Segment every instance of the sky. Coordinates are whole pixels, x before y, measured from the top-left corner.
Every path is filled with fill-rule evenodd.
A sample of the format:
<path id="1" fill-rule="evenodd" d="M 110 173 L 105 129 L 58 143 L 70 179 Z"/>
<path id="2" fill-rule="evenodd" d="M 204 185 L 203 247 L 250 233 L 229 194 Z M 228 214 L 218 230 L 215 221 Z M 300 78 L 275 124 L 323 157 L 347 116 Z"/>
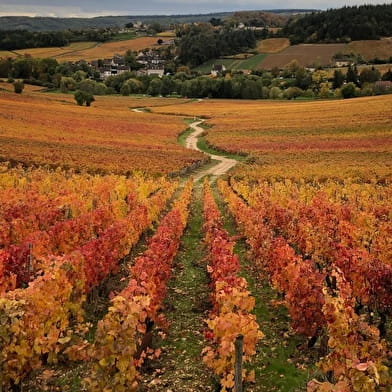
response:
<path id="1" fill-rule="evenodd" d="M 67 17 L 88 17 L 110 15 L 149 15 L 156 14 L 165 15 L 199 13 L 240 10 L 263 10 L 283 8 L 303 8 L 324 9 L 341 7 L 346 5 L 377 4 L 382 4 L 388 2 L 385 0 L 369 0 L 365 1 L 357 0 L 239 0 L 235 1 L 231 0 L 114 0 L 4 0 L 0 0 L 0 16 L 15 15 L 38 16 Z"/>

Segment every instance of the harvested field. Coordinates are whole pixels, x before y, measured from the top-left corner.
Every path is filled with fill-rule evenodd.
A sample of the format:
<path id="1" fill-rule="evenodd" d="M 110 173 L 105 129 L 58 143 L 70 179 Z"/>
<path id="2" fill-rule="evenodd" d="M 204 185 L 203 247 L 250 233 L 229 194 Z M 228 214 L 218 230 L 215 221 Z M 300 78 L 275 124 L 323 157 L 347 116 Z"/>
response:
<path id="1" fill-rule="evenodd" d="M 114 42 L 104 43 L 93 48 L 77 51 L 71 54 L 62 56 L 59 59 L 59 61 L 75 61 L 83 59 L 87 61 L 95 60 L 101 58 L 106 58 L 111 57 L 115 54 L 119 53 L 123 53 L 130 49 L 135 51 L 140 50 L 151 47 L 156 46 L 157 37 L 142 37 L 134 39 L 129 40 Z"/>
<path id="2" fill-rule="evenodd" d="M 279 53 L 272 54 L 266 57 L 260 64 L 260 68 L 265 69 L 270 69 L 274 67 L 282 68 L 284 67 L 293 60 L 297 60 L 301 66 L 314 66 L 318 65 L 325 66 L 330 65 L 333 61 L 333 57 L 338 51 L 343 51 L 347 44 L 303 44 L 291 46 Z"/>
<path id="3" fill-rule="evenodd" d="M 372 40 L 354 41 L 348 44 L 347 45 L 343 53 L 354 53 L 359 54 L 366 60 L 372 60 L 376 58 L 383 59 L 389 59 L 392 55 L 392 37 L 387 38 L 383 38 L 379 40 Z"/>
<path id="4" fill-rule="evenodd" d="M 0 58 L 12 58 L 16 57 L 16 54 L 10 51 L 2 50 L 0 50 Z"/>
<path id="5" fill-rule="evenodd" d="M 169 31 L 165 31 L 157 34 L 157 37 L 166 37 L 175 38 L 176 36 L 176 35 L 175 31 L 171 30 L 167 30 Z"/>
<path id="6" fill-rule="evenodd" d="M 27 54 L 39 58 L 54 58 L 60 62 L 84 60 L 89 61 L 103 58 L 112 57 L 114 54 L 123 53 L 130 49 L 136 51 L 155 46 L 157 42 L 157 37 L 140 37 L 134 39 L 112 42 L 104 43 L 100 44 L 95 42 L 89 42 L 91 41 L 73 43 L 66 47 L 37 48 L 12 51 L 0 51 L 0 57 L 15 57 Z"/>
<path id="7" fill-rule="evenodd" d="M 98 43 L 90 41 L 86 41 L 84 42 L 78 42 L 72 43 L 68 46 L 64 47 L 52 47 L 44 48 L 22 49 L 13 52 L 19 55 L 31 55 L 32 57 L 43 58 L 59 58 L 65 55 L 79 51 L 94 48 Z"/>
<path id="8" fill-rule="evenodd" d="M 258 44 L 257 49 L 259 53 L 266 53 L 264 54 L 275 53 L 280 52 L 290 46 L 290 42 L 289 39 L 285 38 L 270 38 L 272 39 L 267 39 L 259 41 Z"/>

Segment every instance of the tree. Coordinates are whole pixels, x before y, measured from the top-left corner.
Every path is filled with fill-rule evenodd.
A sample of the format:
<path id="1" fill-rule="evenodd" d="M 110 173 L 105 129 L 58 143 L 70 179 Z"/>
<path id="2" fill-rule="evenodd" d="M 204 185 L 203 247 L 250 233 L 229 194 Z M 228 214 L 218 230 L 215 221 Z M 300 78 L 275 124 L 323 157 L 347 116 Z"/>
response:
<path id="1" fill-rule="evenodd" d="M 83 92 L 78 90 L 78 91 L 75 92 L 74 97 L 78 105 L 81 106 L 83 105 L 85 101 L 84 98 L 84 94 Z"/>
<path id="2" fill-rule="evenodd" d="M 125 64 L 129 66 L 132 70 L 138 70 L 144 66 L 138 62 L 137 63 L 136 57 L 133 51 L 129 49 L 128 49 L 125 54 L 124 57 Z"/>
<path id="3" fill-rule="evenodd" d="M 280 99 L 282 95 L 282 91 L 281 90 L 279 87 L 272 87 L 270 90 L 269 98 L 272 99 Z"/>
<path id="4" fill-rule="evenodd" d="M 162 82 L 161 79 L 157 78 L 154 78 L 150 83 L 147 92 L 149 95 L 156 96 L 160 94 Z"/>
<path id="5" fill-rule="evenodd" d="M 85 94 L 85 98 L 86 106 L 89 107 L 91 106 L 91 103 L 95 101 L 95 99 L 93 95 L 89 93 L 83 93 Z"/>
<path id="6" fill-rule="evenodd" d="M 320 84 L 319 97 L 322 98 L 328 98 L 330 94 L 329 84 L 326 82 Z"/>
<path id="7" fill-rule="evenodd" d="M 91 106 L 91 103 L 95 101 L 95 100 L 94 96 L 90 93 L 78 90 L 78 91 L 75 92 L 74 97 L 76 101 L 79 106 L 83 106 L 83 105 L 85 102 L 87 107 Z"/>
<path id="8" fill-rule="evenodd" d="M 157 34 L 155 33 L 159 33 L 163 31 L 163 29 L 161 25 L 157 22 L 152 23 L 149 27 L 149 31 L 152 31 L 150 32 Z"/>
<path id="9" fill-rule="evenodd" d="M 303 92 L 303 90 L 297 87 L 289 87 L 284 91 L 284 95 L 288 100 L 294 99 L 300 96 Z"/>
<path id="10" fill-rule="evenodd" d="M 75 72 L 72 77 L 73 77 L 73 78 L 76 82 L 80 82 L 86 78 L 87 76 L 87 72 L 80 70 L 79 70 Z"/>
<path id="11" fill-rule="evenodd" d="M 135 94 L 143 92 L 143 83 L 135 78 L 131 78 L 124 82 L 121 88 L 120 92 L 122 95 L 126 95 Z"/>
<path id="12" fill-rule="evenodd" d="M 387 72 L 386 71 L 382 77 L 382 80 L 385 81 L 392 81 L 392 71 L 389 67 L 389 70 Z"/>
<path id="13" fill-rule="evenodd" d="M 297 60 L 293 59 L 289 64 L 287 64 L 283 70 L 284 76 L 287 77 L 295 77 L 296 74 L 299 70 L 301 68 Z"/>
<path id="14" fill-rule="evenodd" d="M 298 68 L 295 74 L 295 78 L 296 80 L 295 82 L 296 86 L 303 90 L 305 90 L 311 86 L 312 80 L 311 74 L 305 68 L 301 67 L 299 68 Z"/>
<path id="15" fill-rule="evenodd" d="M 342 97 L 346 99 L 355 97 L 356 89 L 356 85 L 352 82 L 345 84 L 341 89 L 341 93 Z"/>
<path id="16" fill-rule="evenodd" d="M 347 83 L 354 83 L 357 87 L 359 83 L 358 76 L 358 71 L 356 66 L 349 66 L 346 76 L 346 79 Z"/>
<path id="17" fill-rule="evenodd" d="M 332 80 L 333 89 L 335 89 L 339 88 L 343 85 L 345 78 L 343 72 L 339 70 L 335 70 L 334 73 L 333 82 Z"/>
<path id="18" fill-rule="evenodd" d="M 219 26 L 223 25 L 223 23 L 221 19 L 220 18 L 216 18 L 214 17 L 210 19 L 209 22 L 212 26 Z"/>
<path id="19" fill-rule="evenodd" d="M 71 77 L 64 77 L 64 75 L 61 79 L 60 84 L 60 89 L 62 93 L 66 93 L 69 91 L 74 91 L 76 88 L 76 81 Z"/>
<path id="20" fill-rule="evenodd" d="M 33 60 L 31 57 L 25 56 L 24 57 L 18 58 L 14 60 L 12 70 L 12 75 L 14 78 L 29 79 L 31 78 L 32 74 L 33 64 Z"/>
<path id="21" fill-rule="evenodd" d="M 100 83 L 90 79 L 85 79 L 78 83 L 78 89 L 80 90 L 91 94 L 102 95 L 106 94 L 107 90 L 107 88 L 104 83 Z"/>
<path id="22" fill-rule="evenodd" d="M 21 81 L 15 81 L 13 84 L 14 88 L 14 92 L 18 94 L 21 94 L 24 88 L 24 83 Z"/>
<path id="23" fill-rule="evenodd" d="M 5 78 L 6 78 L 11 74 L 12 66 L 12 60 L 9 58 L 3 58 L 1 59 L 0 60 L 0 77 Z"/>
<path id="24" fill-rule="evenodd" d="M 160 95 L 165 96 L 166 96 L 172 93 L 174 86 L 174 84 L 171 78 L 172 77 L 166 76 L 161 79 L 162 82 L 160 88 Z"/>
<path id="25" fill-rule="evenodd" d="M 379 80 L 381 79 L 381 75 L 379 71 L 373 67 L 371 68 L 366 68 L 362 70 L 359 76 L 359 78 L 361 86 L 362 86 L 367 83 L 374 83 Z"/>

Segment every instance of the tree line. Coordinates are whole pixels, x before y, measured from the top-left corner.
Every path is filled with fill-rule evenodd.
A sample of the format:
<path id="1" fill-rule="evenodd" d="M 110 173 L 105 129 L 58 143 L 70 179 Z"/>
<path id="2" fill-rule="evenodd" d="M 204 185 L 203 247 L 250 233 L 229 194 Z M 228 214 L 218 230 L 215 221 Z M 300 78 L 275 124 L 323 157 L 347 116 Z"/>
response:
<path id="1" fill-rule="evenodd" d="M 385 4 L 383 5 L 369 5 L 346 7 L 338 9 L 332 9 L 322 12 L 316 12 L 300 17 L 292 18 L 283 29 L 281 34 L 289 38 L 292 44 L 321 42 L 325 43 L 340 42 L 347 42 L 357 40 L 373 40 L 383 36 L 392 36 L 392 4 Z"/>
<path id="2" fill-rule="evenodd" d="M 66 46 L 73 42 L 90 41 L 104 42 L 111 39 L 117 32 L 117 30 L 107 29 L 88 29 L 84 30 L 70 30 L 60 31 L 38 32 L 33 32 L 25 30 L 0 30 L 0 50 L 14 50 L 30 48 L 47 47 L 61 47 Z"/>
<path id="3" fill-rule="evenodd" d="M 118 75 L 114 75 L 102 81 L 98 71 L 86 63 L 59 63 L 54 59 L 37 59 L 27 56 L 15 59 L 0 59 L 0 77 L 5 78 L 12 82 L 16 80 L 22 80 L 26 83 L 40 85 L 53 89 L 57 89 L 64 93 L 80 91 L 93 95 L 120 94 L 127 96 L 133 94 L 146 94 L 154 96 L 166 96 L 170 95 L 194 98 L 271 99 L 294 99 L 301 97 L 308 99 L 316 98 L 347 97 L 392 93 L 391 83 L 376 83 L 380 81 L 392 82 L 392 70 L 382 73 L 374 67 L 364 68 L 359 71 L 355 66 L 350 66 L 347 71 L 336 70 L 331 77 L 327 71 L 320 69 L 313 72 L 302 67 L 294 60 L 282 70 L 276 68 L 269 71 L 254 71 L 249 75 L 239 71 L 233 72 L 229 70 L 221 72 L 217 77 L 213 77 L 193 72 L 186 66 L 180 66 L 175 73 L 160 78 L 155 75 L 139 75 L 135 72 L 126 72 Z"/>

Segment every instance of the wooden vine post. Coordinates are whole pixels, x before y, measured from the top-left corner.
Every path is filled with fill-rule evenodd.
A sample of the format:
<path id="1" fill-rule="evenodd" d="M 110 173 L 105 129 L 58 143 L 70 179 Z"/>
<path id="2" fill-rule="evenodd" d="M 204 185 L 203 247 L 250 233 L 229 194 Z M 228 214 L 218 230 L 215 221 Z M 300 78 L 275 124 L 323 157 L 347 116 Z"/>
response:
<path id="1" fill-rule="evenodd" d="M 244 336 L 240 334 L 241 335 L 238 335 L 235 341 L 235 392 L 243 392 L 242 376 L 243 364 L 243 342 Z"/>

